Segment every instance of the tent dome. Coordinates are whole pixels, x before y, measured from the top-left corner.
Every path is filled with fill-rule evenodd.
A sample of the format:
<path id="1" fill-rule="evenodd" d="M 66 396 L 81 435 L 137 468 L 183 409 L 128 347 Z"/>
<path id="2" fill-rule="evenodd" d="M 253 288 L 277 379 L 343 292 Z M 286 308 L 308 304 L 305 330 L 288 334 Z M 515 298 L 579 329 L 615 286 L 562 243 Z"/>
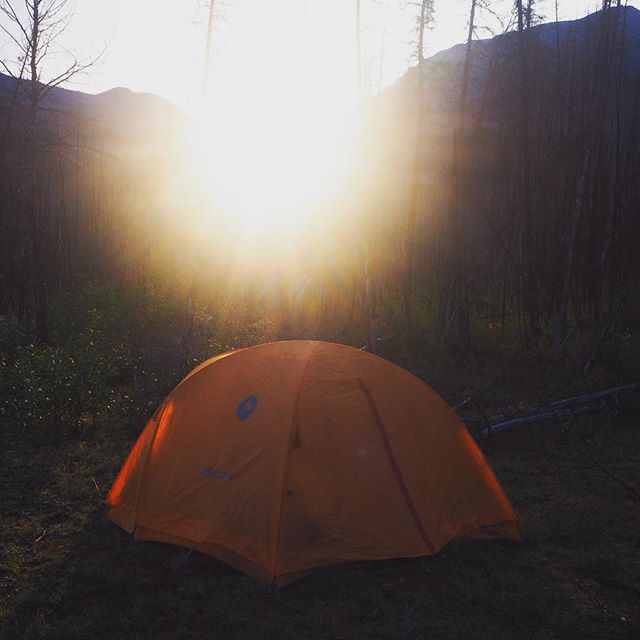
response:
<path id="1" fill-rule="evenodd" d="M 377 356 L 342 345 L 313 341 L 286 341 L 230 352 L 204 362 L 177 385 L 146 425 L 107 497 L 110 518 L 138 539 L 173 543 L 208 553 L 265 582 L 284 584 L 319 566 L 338 562 L 422 556 L 435 553 L 454 538 L 519 538 L 516 515 L 482 453 L 457 416 L 435 392 L 409 372 Z"/>

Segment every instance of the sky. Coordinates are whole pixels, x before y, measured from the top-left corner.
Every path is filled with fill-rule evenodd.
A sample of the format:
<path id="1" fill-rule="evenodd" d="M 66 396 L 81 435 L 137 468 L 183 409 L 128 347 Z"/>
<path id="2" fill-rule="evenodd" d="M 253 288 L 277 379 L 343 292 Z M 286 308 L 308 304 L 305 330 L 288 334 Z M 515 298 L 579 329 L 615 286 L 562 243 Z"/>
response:
<path id="1" fill-rule="evenodd" d="M 238 84 L 255 83 L 266 94 L 282 91 L 284 85 L 313 84 L 313 91 L 331 96 L 336 108 L 353 101 L 355 93 L 354 0 L 215 0 L 212 69 L 209 92 L 214 96 L 234 91 Z M 67 87 L 95 93 L 119 86 L 158 94 L 174 102 L 190 113 L 195 111 L 202 95 L 202 73 L 206 27 L 207 0 L 69 0 L 74 14 L 60 44 L 83 60 L 102 53 L 100 61 L 88 72 Z M 414 59 L 413 31 L 417 9 L 407 0 L 362 0 L 362 59 L 366 93 L 374 93 L 403 74 Z M 427 36 L 427 56 L 465 40 L 469 0 L 435 0 L 435 24 Z M 559 0 L 560 19 L 581 17 L 598 6 L 600 0 Z M 554 0 L 540 0 L 539 12 L 551 20 L 555 16 Z M 479 16 L 479 23 L 500 31 L 499 22 L 487 15 Z M 493 0 L 498 13 L 507 15 L 511 0 Z M 49 74 L 64 63 L 65 55 L 61 53 L 52 61 Z M 0 48 L 3 59 L 11 56 L 11 49 L 5 42 Z M 490 31 L 482 30 L 479 34 L 486 38 Z"/>

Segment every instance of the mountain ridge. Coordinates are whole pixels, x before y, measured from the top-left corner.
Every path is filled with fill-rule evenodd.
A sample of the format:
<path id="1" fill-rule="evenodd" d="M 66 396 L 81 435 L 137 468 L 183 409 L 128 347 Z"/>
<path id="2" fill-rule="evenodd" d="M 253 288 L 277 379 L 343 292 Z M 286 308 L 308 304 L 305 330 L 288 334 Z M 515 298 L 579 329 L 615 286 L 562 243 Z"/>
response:
<path id="1" fill-rule="evenodd" d="M 586 30 L 603 19 L 606 14 L 612 15 L 619 13 L 626 17 L 628 32 L 633 33 L 636 41 L 640 46 L 640 9 L 632 6 L 623 6 L 593 12 L 577 19 L 545 22 L 532 26 L 529 32 L 537 41 L 550 46 L 556 46 L 556 39 L 559 35 L 561 45 L 571 35 L 578 37 L 586 35 Z M 188 116 L 172 101 L 160 95 L 150 92 L 138 91 L 119 85 L 103 91 L 94 93 L 63 87 L 53 87 L 47 97 L 47 106 L 56 101 L 65 105 L 82 106 L 98 105 L 107 100 L 113 105 L 126 103 L 132 105 L 145 101 L 154 102 L 156 108 L 162 108 L 180 113 L 184 117 Z M 428 67 L 435 64 L 454 65 L 464 64 L 467 44 L 463 42 L 442 50 L 425 59 L 424 64 Z M 517 31 L 510 31 L 487 38 L 473 40 L 474 54 L 488 47 L 507 43 L 511 44 L 517 36 Z M 0 101 L 3 95 L 11 95 L 15 88 L 16 79 L 6 74 L 0 72 Z M 414 73 L 417 68 L 417 64 L 381 91 L 383 93 Z M 31 81 L 27 79 L 22 79 L 23 86 L 28 87 Z M 638 54 L 640 60 L 640 50 Z"/>

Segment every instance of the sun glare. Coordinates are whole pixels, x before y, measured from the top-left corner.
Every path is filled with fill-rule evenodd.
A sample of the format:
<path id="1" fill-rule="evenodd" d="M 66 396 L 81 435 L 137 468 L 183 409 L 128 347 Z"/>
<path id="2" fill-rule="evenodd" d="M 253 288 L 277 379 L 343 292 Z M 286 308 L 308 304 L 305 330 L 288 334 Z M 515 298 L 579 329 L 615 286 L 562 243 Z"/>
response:
<path id="1" fill-rule="evenodd" d="M 275 246 L 289 243 L 312 230 L 328 216 L 347 189 L 353 170 L 355 91 L 355 73 L 344 61 L 350 57 L 343 47 L 319 48 L 317 25 L 311 30 L 291 29 L 291 22 L 265 12 L 262 22 L 254 15 L 240 40 L 227 45 L 227 55 L 217 61 L 203 105 L 195 119 L 189 146 L 194 170 L 199 177 L 202 203 L 200 217 L 218 225 L 222 219 L 231 234 L 242 239 L 244 247 L 264 243 Z M 343 42 L 351 43 L 351 32 L 345 28 Z M 310 23 L 315 16 L 304 15 L 301 23 Z"/>
<path id="2" fill-rule="evenodd" d="M 261 101 L 250 91 L 234 103 L 212 110 L 211 115 L 197 120 L 191 135 L 191 151 L 208 201 L 204 203 L 210 215 L 232 221 L 236 231 L 245 238 L 274 240 L 280 237 L 287 237 L 305 230 L 338 195 L 349 174 L 349 143 L 346 126 L 346 118 L 330 120 L 322 110 L 323 104 L 308 105 L 288 94 L 279 99 L 267 97 Z"/>

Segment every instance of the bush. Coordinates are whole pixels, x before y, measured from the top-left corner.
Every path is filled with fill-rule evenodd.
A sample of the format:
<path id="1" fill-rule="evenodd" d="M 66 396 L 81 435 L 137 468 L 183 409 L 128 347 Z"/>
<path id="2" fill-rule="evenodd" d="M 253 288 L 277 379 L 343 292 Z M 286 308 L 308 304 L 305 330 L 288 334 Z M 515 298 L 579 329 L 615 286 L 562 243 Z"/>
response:
<path id="1" fill-rule="evenodd" d="M 0 322 L 0 414 L 6 435 L 57 440 L 63 436 L 92 426 L 110 417 L 136 424 L 152 413 L 153 409 L 184 372 L 184 367 L 179 364 L 175 336 L 179 331 L 180 318 L 176 306 L 159 299 L 153 292 L 134 290 L 124 295 L 88 284 L 72 295 L 68 293 L 51 307 L 53 343 L 46 345 L 27 341 L 10 318 L 2 318 Z"/>

